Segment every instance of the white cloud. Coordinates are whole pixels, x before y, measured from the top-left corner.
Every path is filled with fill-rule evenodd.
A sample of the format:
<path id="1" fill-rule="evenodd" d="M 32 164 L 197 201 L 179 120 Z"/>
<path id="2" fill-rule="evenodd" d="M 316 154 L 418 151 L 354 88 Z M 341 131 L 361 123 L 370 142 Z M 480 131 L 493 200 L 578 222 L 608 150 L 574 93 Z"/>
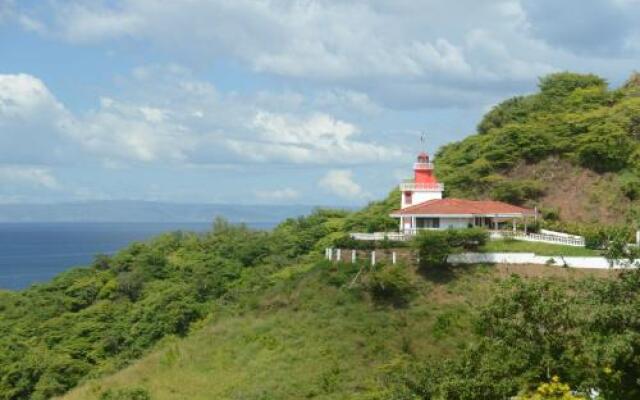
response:
<path id="1" fill-rule="evenodd" d="M 6 165 L 0 165 L 0 182 L 4 184 L 10 184 L 25 185 L 45 188 L 48 189 L 59 189 L 60 185 L 49 169 L 40 167 L 30 166 Z"/>
<path id="2" fill-rule="evenodd" d="M 67 2 L 57 2 L 51 13 L 54 17 L 42 16 L 41 21 L 51 33 L 74 42 L 87 43 L 132 37 L 152 44 L 175 56 L 183 55 L 208 62 L 213 57 L 223 56 L 236 60 L 255 71 L 341 86 L 343 90 L 360 92 L 376 97 L 375 102 L 396 106 L 393 96 L 387 97 L 386 92 L 394 93 L 394 85 L 406 86 L 412 84 L 438 92 L 449 90 L 487 96 L 487 86 L 481 87 L 483 82 L 494 83 L 489 88 L 504 93 L 504 83 L 521 88 L 535 80 L 539 75 L 563 67 L 552 60 L 566 61 L 566 54 L 548 46 L 544 38 L 536 36 L 523 0 L 468 0 L 453 2 L 431 0 L 416 2 L 357 1 L 353 2 L 292 0 L 288 1 L 216 0 L 198 0 L 163 2 L 151 0 L 122 0 L 111 2 L 96 2 L 85 0 L 71 0 Z M 484 37 L 473 40 L 468 37 L 471 32 L 484 32 Z M 461 105 L 466 105 L 466 96 L 459 96 Z M 420 106 L 407 101 L 402 106 Z M 493 42 L 483 46 L 483 39 Z"/>
<path id="3" fill-rule="evenodd" d="M 60 162 L 68 153 L 67 148 L 69 144 L 62 132 L 68 127 L 71 120 L 71 116 L 64 107 L 53 95 L 42 81 L 30 75 L 24 74 L 0 74 L 0 158 L 5 163 L 29 163 L 36 164 Z"/>
<path id="4" fill-rule="evenodd" d="M 95 154 L 101 155 L 107 160 L 125 160 L 146 162 L 159 161 L 181 161 L 188 159 L 188 152 L 192 150 L 196 144 L 196 139 L 191 131 L 186 127 L 169 119 L 167 111 L 152 107 L 135 105 L 119 102 L 112 99 L 103 99 L 100 108 L 81 118 L 77 118 L 68 133 L 86 149 Z"/>
<path id="5" fill-rule="evenodd" d="M 365 93 L 347 89 L 332 89 L 320 93 L 314 100 L 314 104 L 320 107 L 331 109 L 335 111 L 342 111 L 347 110 L 351 112 L 355 112 L 367 115 L 374 115 L 382 112 L 382 107 L 373 101 L 368 94 Z"/>
<path id="6" fill-rule="evenodd" d="M 157 67 L 137 68 L 131 78 L 121 78 L 132 93 L 125 99 L 103 97 L 96 108 L 83 113 L 72 113 L 63 106 L 39 79 L 29 75 L 0 75 L 0 127 L 7 128 L 8 135 L 0 137 L 8 162 L 57 163 L 99 163 L 108 168 L 121 168 L 133 163 L 170 163 L 180 165 L 203 164 L 229 164 L 249 161 L 306 164 L 346 163 L 351 164 L 390 160 L 399 155 L 401 150 L 393 146 L 383 146 L 367 140 L 357 125 L 313 109 L 321 106 L 295 93 L 286 92 L 281 94 L 262 92 L 254 97 L 220 93 L 210 84 L 193 78 L 185 68 L 169 66 L 163 69 Z M 364 98 L 353 95 L 365 103 Z M 287 109 L 292 113 L 278 112 Z"/>
<path id="7" fill-rule="evenodd" d="M 328 192 L 340 197 L 348 199 L 361 199 L 367 197 L 368 195 L 362 188 L 360 185 L 353 180 L 353 173 L 349 170 L 330 170 L 319 182 L 320 187 Z"/>
<path id="8" fill-rule="evenodd" d="M 23 120 L 30 119 L 35 115 L 44 113 L 48 119 L 51 115 L 63 112 L 63 108 L 49 91 L 43 82 L 32 76 L 25 74 L 18 74 L 0 75 L 0 123 L 7 123 L 8 120 Z"/>
<path id="9" fill-rule="evenodd" d="M 300 193 L 296 190 L 291 188 L 282 188 L 284 189 L 266 190 L 258 190 L 254 193 L 259 200 L 270 202 L 274 202 L 289 201 L 297 199 L 300 197 Z"/>
<path id="10" fill-rule="evenodd" d="M 100 2 L 71 2 L 63 6 L 57 5 L 56 9 L 60 14 L 56 16 L 60 22 L 67 21 L 73 21 L 73 23 L 66 25 L 64 32 L 64 36 L 70 40 L 81 42 L 88 42 L 100 40 L 114 36 L 126 36 L 133 35 L 141 28 L 143 23 L 142 18 L 138 15 L 113 10 L 100 4 L 101 3 Z"/>
<path id="11" fill-rule="evenodd" d="M 383 146 L 351 139 L 359 133 L 359 129 L 354 125 L 337 119 L 327 114 L 318 113 L 305 117 L 300 117 L 259 111 L 255 116 L 249 129 L 256 132 L 260 140 L 247 140 L 243 141 L 232 139 L 227 142 L 228 146 L 237 153 L 248 157 L 255 161 L 274 161 L 279 160 L 297 163 L 311 163 L 315 164 L 334 163 L 357 163 L 384 160 L 388 160 L 398 155 L 400 151 L 392 146 Z"/>

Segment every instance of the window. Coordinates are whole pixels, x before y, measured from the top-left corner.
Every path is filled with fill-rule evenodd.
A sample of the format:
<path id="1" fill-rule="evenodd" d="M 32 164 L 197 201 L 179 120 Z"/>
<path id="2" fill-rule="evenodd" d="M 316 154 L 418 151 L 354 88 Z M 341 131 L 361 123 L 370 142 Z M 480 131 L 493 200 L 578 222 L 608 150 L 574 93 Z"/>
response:
<path id="1" fill-rule="evenodd" d="M 404 195 L 404 201 L 405 205 L 411 205 L 412 203 L 412 192 L 405 192 Z"/>
<path id="2" fill-rule="evenodd" d="M 439 228 L 440 226 L 440 218 L 431 218 L 427 217 L 429 218 L 416 218 L 416 222 L 417 228 Z"/>

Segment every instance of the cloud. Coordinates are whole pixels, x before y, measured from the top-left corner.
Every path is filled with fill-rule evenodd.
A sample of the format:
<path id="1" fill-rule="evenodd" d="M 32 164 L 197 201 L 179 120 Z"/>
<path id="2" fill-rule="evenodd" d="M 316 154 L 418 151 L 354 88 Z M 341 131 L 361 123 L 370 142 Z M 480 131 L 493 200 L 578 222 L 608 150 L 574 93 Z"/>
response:
<path id="1" fill-rule="evenodd" d="M 321 106 L 297 94 L 286 92 L 282 94 L 263 92 L 254 97 L 220 93 L 209 83 L 196 79 L 184 68 L 171 65 L 163 68 L 155 67 L 136 68 L 131 77 L 121 79 L 129 88 L 126 98 L 102 97 L 97 106 L 84 113 L 73 113 L 60 103 L 41 80 L 29 75 L 0 75 L 0 126 L 10 133 L 0 138 L 7 160 L 15 162 L 82 164 L 98 163 L 111 168 L 143 163 L 183 165 L 206 164 L 230 164 L 248 161 L 305 164 L 345 163 L 352 164 L 389 160 L 400 155 L 400 150 L 394 146 L 383 146 L 368 140 L 356 125 L 315 109 Z"/>
<path id="2" fill-rule="evenodd" d="M 276 202 L 289 201 L 297 199 L 300 197 L 300 193 L 296 190 L 291 188 L 282 188 L 284 189 L 266 190 L 258 190 L 254 193 L 259 200 L 270 202 Z"/>
<path id="3" fill-rule="evenodd" d="M 304 117 L 258 111 L 249 128 L 257 133 L 259 141 L 239 141 L 234 139 L 227 142 L 230 148 L 237 153 L 248 157 L 253 160 L 262 162 L 279 160 L 300 163 L 324 164 L 329 163 L 358 163 L 392 159 L 400 151 L 390 146 L 383 146 L 351 139 L 360 132 L 355 125 L 334 118 L 330 115 L 319 113 Z"/>
<path id="4" fill-rule="evenodd" d="M 30 166 L 8 165 L 0 165 L 0 181 L 4 184 L 12 184 L 34 186 L 49 189 L 51 190 L 60 188 L 60 185 L 49 169 L 40 167 Z"/>
<path id="5" fill-rule="evenodd" d="M 362 188 L 362 187 L 353 180 L 353 173 L 349 170 L 330 170 L 319 182 L 320 187 L 326 191 L 340 197 L 347 199 L 361 199 L 369 196 Z"/>
<path id="6" fill-rule="evenodd" d="M 630 51 L 626 45 L 628 39 L 638 34 L 640 30 L 638 23 L 640 19 L 640 4 L 635 0 L 618 0 L 585 2 L 580 0 L 568 1 L 540 0 L 524 0 L 522 4 L 531 25 L 531 31 L 534 36 L 540 38 L 549 44 L 577 54 L 606 56 Z"/>
<path id="7" fill-rule="evenodd" d="M 169 116 L 170 111 L 148 106 L 141 106 L 119 102 L 108 98 L 102 98 L 100 108 L 81 118 L 77 119 L 68 132 L 77 142 L 87 150 L 103 157 L 107 160 L 117 160 L 146 162 L 163 161 L 185 161 L 188 157 L 188 152 L 194 148 L 197 140 L 188 128 L 172 120 Z"/>
<path id="8" fill-rule="evenodd" d="M 42 81 L 30 75 L 24 74 L 0 74 L 0 133 L 0 158 L 5 163 L 24 163 L 41 164 L 61 162 L 69 154 L 68 149 L 69 143 L 64 136 L 64 131 L 68 128 L 71 121 L 71 116 L 64 107 L 53 95 Z"/>
<path id="9" fill-rule="evenodd" d="M 455 3 L 431 0 L 420 2 L 385 2 L 376 0 L 351 2 L 291 0 L 287 2 L 239 0 L 231 2 L 220 0 L 199 0 L 164 2 L 149 0 L 123 0 L 95 2 L 86 0 L 72 0 L 56 3 L 49 15 L 40 15 L 40 21 L 51 35 L 76 43 L 86 44 L 132 38 L 148 43 L 175 56 L 207 61 L 219 57 L 233 59 L 255 72 L 314 82 L 321 85 L 339 85 L 343 90 L 363 93 L 390 107 L 424 107 L 425 103 L 415 102 L 396 103 L 385 93 L 394 91 L 396 85 L 430 88 L 436 93 L 448 90 L 478 96 L 490 90 L 505 92 L 504 86 L 524 88 L 542 74 L 561 68 L 550 61 L 559 57 L 558 52 L 548 46 L 547 37 L 534 34 L 528 11 L 519 0 L 464 0 Z M 462 95 L 458 103 L 453 96 L 446 103 L 467 106 L 467 96 Z M 483 46 L 485 40 L 491 40 L 491 46 Z M 481 87 L 483 81 L 494 84 Z M 453 15 L 457 23 L 450 24 Z"/>

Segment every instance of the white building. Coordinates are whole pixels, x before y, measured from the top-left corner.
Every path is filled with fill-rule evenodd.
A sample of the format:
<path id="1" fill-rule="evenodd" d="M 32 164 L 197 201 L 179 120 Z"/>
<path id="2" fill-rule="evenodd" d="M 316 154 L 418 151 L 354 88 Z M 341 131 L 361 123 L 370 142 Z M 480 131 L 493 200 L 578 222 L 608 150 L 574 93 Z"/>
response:
<path id="1" fill-rule="evenodd" d="M 444 185 L 438 182 L 433 172 L 433 166 L 427 154 L 423 152 L 418 155 L 417 161 L 414 165 L 414 179 L 400 184 L 401 198 L 401 208 L 391 213 L 391 217 L 398 218 L 401 233 L 413 233 L 421 229 L 433 229 L 464 228 L 478 226 L 497 229 L 508 224 L 515 231 L 516 222 L 531 217 L 535 218 L 536 214 L 534 210 L 521 207 L 498 201 L 484 200 L 473 200 L 449 198 L 443 198 Z"/>

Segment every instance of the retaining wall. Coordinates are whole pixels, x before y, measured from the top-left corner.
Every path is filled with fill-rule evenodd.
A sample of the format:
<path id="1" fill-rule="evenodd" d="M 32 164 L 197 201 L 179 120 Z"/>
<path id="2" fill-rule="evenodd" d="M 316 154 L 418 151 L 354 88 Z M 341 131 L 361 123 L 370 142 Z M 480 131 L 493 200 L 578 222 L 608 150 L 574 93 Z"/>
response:
<path id="1" fill-rule="evenodd" d="M 525 264 L 554 265 L 562 267 L 593 269 L 619 269 L 628 268 L 624 260 L 618 260 L 612 267 L 605 257 L 575 257 L 553 256 L 542 256 L 531 253 L 463 253 L 449 256 L 448 261 L 452 264 L 476 264 L 480 263 L 501 264 Z M 358 250 L 344 249 L 327 249 L 325 255 L 328 260 L 345 262 L 364 261 L 374 263 L 382 262 L 387 263 L 400 262 L 415 264 L 419 261 L 416 251 L 404 248 L 399 249 Z"/>

